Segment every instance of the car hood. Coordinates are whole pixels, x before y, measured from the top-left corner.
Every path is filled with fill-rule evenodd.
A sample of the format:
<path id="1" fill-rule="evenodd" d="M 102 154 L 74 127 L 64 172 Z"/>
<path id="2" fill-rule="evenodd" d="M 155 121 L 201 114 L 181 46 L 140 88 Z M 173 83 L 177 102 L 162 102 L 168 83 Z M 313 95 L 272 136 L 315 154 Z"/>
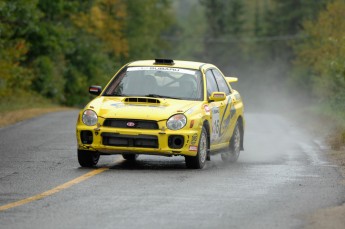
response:
<path id="1" fill-rule="evenodd" d="M 168 119 L 172 115 L 178 113 L 184 113 L 190 109 L 196 106 L 201 106 L 203 102 L 201 101 L 178 100 L 174 99 L 153 98 L 141 97 L 98 97 L 89 104 L 88 104 L 87 108 L 91 108 L 97 112 L 98 116 L 105 118 L 124 118 L 135 119 L 158 120 L 163 120 Z"/>

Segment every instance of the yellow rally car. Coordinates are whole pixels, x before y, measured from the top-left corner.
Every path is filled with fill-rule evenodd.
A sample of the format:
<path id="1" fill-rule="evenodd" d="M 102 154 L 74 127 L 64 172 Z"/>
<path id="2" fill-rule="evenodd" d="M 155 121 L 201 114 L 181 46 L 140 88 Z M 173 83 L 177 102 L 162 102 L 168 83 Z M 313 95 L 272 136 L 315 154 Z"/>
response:
<path id="1" fill-rule="evenodd" d="M 110 81 L 103 91 L 100 86 L 90 86 L 89 93 L 99 96 L 94 99 L 80 112 L 77 125 L 78 159 L 81 166 L 88 167 L 96 165 L 101 155 L 120 154 L 127 160 L 135 160 L 139 154 L 170 156 L 184 156 L 187 168 L 202 169 L 212 153 L 220 153 L 223 161 L 233 162 L 237 160 L 240 152 L 243 148 L 244 122 L 242 100 L 239 93 L 231 87 L 230 83 L 238 81 L 233 77 L 224 77 L 220 70 L 212 64 L 166 59 L 157 59 L 131 62 L 122 67 Z"/>

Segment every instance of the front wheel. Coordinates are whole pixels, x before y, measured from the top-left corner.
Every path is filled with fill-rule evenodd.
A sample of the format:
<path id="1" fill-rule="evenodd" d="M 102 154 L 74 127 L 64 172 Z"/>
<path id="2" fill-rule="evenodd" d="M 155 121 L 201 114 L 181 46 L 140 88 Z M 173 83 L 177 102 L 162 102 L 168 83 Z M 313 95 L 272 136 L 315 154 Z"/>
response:
<path id="1" fill-rule="evenodd" d="M 237 121 L 233 134 L 233 135 L 230 141 L 229 146 L 229 147 L 226 152 L 222 153 L 221 156 L 222 160 L 226 162 L 236 162 L 238 159 L 240 153 L 241 143 L 241 135 L 239 125 Z"/>
<path id="2" fill-rule="evenodd" d="M 208 146 L 207 132 L 204 126 L 202 129 L 198 147 L 198 151 L 196 156 L 185 156 L 185 160 L 186 164 L 187 167 L 193 169 L 201 169 L 205 166 L 206 162 Z"/>
<path id="3" fill-rule="evenodd" d="M 78 150 L 78 159 L 80 166 L 85 167 L 91 167 L 95 166 L 98 162 L 100 157 L 99 153 L 93 151 L 83 150 Z"/>

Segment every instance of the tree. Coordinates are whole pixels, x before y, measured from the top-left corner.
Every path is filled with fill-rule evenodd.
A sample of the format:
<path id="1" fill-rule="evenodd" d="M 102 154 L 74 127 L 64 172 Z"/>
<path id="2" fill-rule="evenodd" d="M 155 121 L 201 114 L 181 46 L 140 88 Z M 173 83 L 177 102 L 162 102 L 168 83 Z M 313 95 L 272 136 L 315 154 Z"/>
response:
<path id="1" fill-rule="evenodd" d="M 311 75 L 300 75 L 301 78 L 306 78 L 304 81 L 311 83 L 310 89 L 312 90 L 314 96 L 321 101 L 332 105 L 334 109 L 344 111 L 345 91 L 344 92 L 345 84 L 345 22 L 344 20 L 345 4 L 344 0 L 335 0 L 327 5 L 327 9 L 319 14 L 316 21 L 309 20 L 303 24 L 305 33 L 308 38 L 301 43 L 295 45 L 295 50 L 298 55 L 296 62 L 297 67 L 302 67 L 312 73 Z"/>
<path id="2" fill-rule="evenodd" d="M 126 5 L 123 1 L 119 0 L 99 0 L 95 1 L 89 10 L 85 12 L 81 12 L 77 14 L 72 16 L 74 23 L 88 33 L 98 38 L 103 45 L 103 52 L 107 52 L 117 58 L 121 56 L 128 56 L 128 43 L 124 35 L 125 21 L 127 14 Z"/>
<path id="3" fill-rule="evenodd" d="M 244 4 L 242 0 L 233 0 L 229 1 L 223 0 L 199 0 L 205 9 L 205 16 L 207 19 L 207 27 L 204 39 L 205 39 L 205 51 L 204 56 L 206 56 L 208 60 L 207 61 L 215 63 L 220 66 L 226 66 L 229 62 L 236 66 L 242 61 L 241 50 L 242 43 L 240 38 L 243 34 L 243 29 L 245 24 L 244 11 Z"/>
<path id="4" fill-rule="evenodd" d="M 209 36 L 214 39 L 221 38 L 227 35 L 234 37 L 241 35 L 245 21 L 243 17 L 244 15 L 244 4 L 242 0 L 233 0 L 229 1 L 223 0 L 200 0 L 201 4 L 205 7 L 205 15 L 208 20 L 207 23 L 210 30 Z"/>
<path id="5" fill-rule="evenodd" d="M 126 0 L 127 17 L 126 26 L 124 33 L 128 40 L 129 54 L 130 59 L 140 59 L 155 58 L 165 56 L 166 52 L 169 48 L 169 42 L 166 42 L 163 36 L 165 35 L 169 36 L 169 30 L 173 23 L 173 17 L 170 5 L 170 1 L 166 0 L 149 0 L 145 1 L 139 0 Z"/>
<path id="6" fill-rule="evenodd" d="M 37 21 L 40 19 L 41 14 L 37 7 L 37 1 L 20 0 L 10 1 L 0 0 L 0 69 L 0 97 L 6 96 L 10 96 L 21 91 L 29 89 L 32 81 L 32 73 L 24 64 L 30 45 L 26 40 L 26 34 L 31 31 L 35 30 Z"/>
<path id="7" fill-rule="evenodd" d="M 72 39 L 73 35 L 73 28 L 70 22 L 69 16 L 73 11 L 73 2 L 62 0 L 51 1 L 47 0 L 39 0 L 37 6 L 41 14 L 40 20 L 36 22 L 36 29 L 31 31 L 26 34 L 26 39 L 31 47 L 27 55 L 27 59 L 26 63 L 32 70 L 35 76 L 32 85 L 32 89 L 42 95 L 56 102 L 61 103 L 65 102 L 66 98 L 64 94 L 65 80 L 65 73 L 68 66 L 66 55 L 73 50 L 73 44 Z"/>
<path id="8" fill-rule="evenodd" d="M 303 38 L 303 35 L 301 34 L 303 27 L 303 21 L 308 20 L 314 19 L 318 12 L 325 7 L 326 3 L 330 0 L 307 1 L 303 0 L 273 0 L 272 7 L 266 12 L 265 19 L 265 23 L 263 35 L 265 37 L 269 37 L 272 42 L 270 42 L 266 45 L 266 49 L 269 51 L 271 60 L 275 60 L 280 59 L 287 62 L 291 61 L 294 57 L 291 45 L 289 41 Z"/>

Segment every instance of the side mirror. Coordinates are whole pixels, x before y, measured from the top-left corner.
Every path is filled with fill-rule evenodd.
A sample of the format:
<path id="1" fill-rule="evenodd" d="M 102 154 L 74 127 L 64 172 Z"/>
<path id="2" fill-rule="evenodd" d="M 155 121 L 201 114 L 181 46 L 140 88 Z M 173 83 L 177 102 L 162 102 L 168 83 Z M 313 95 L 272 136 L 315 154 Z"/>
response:
<path id="1" fill-rule="evenodd" d="M 226 98 L 226 94 L 223 92 L 213 92 L 209 98 L 210 101 L 224 101 Z"/>
<path id="2" fill-rule="evenodd" d="M 93 85 L 89 87 L 89 93 L 95 95 L 100 95 L 102 91 L 102 87 L 100 86 Z"/>
<path id="3" fill-rule="evenodd" d="M 231 83 L 238 82 L 238 78 L 236 77 L 225 77 L 227 82 L 230 84 Z"/>

